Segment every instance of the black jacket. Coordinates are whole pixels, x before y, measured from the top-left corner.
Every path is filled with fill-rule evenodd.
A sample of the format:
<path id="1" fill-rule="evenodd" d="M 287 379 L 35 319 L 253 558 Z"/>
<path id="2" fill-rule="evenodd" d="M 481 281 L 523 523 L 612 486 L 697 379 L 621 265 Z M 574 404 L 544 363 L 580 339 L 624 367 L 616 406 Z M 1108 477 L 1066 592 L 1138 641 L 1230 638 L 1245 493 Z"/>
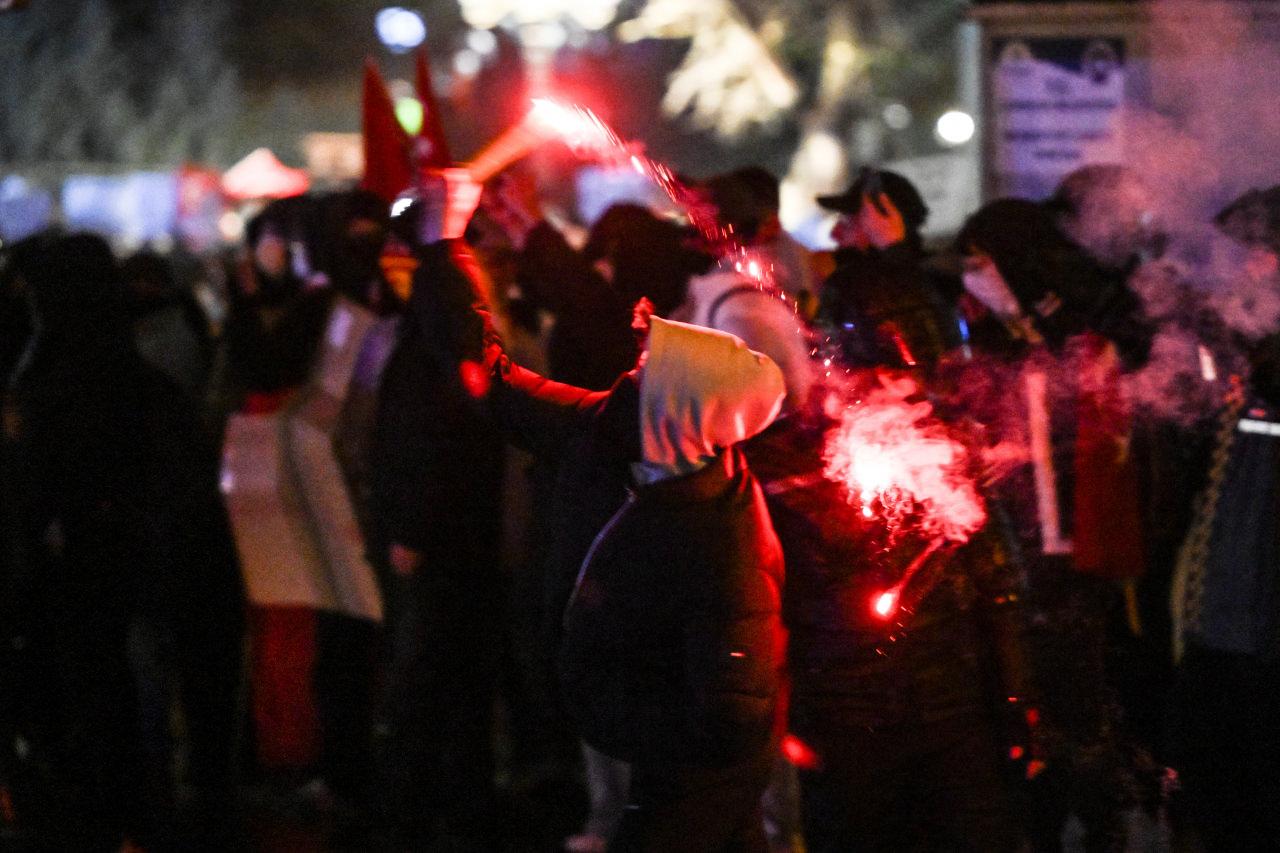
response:
<path id="1" fill-rule="evenodd" d="M 430 291 L 438 284 L 426 273 L 417 276 L 407 316 L 399 325 L 397 340 L 380 377 L 376 412 L 369 450 L 373 539 L 371 551 L 375 559 L 382 559 L 389 544 L 398 544 L 420 551 L 449 552 L 461 536 L 481 536 L 495 543 L 499 533 L 499 513 L 505 452 L 501 434 L 463 389 L 449 352 L 450 342 L 435 339 L 446 332 L 430 309 Z"/>
<path id="2" fill-rule="evenodd" d="M 740 452 L 731 450 L 707 467 L 691 475 L 638 489 L 598 536 L 584 564 L 575 593 L 565 615 L 566 631 L 559 662 L 565 704 L 580 726 L 583 738 L 605 753 L 627 759 L 703 764 L 734 763 L 766 746 L 779 718 L 780 675 L 785 636 L 779 616 L 783 573 L 782 557 L 761 493 Z"/>
<path id="3" fill-rule="evenodd" d="M 919 253 L 907 245 L 901 244 L 884 251 L 843 249 L 835 253 L 836 269 L 823 283 L 817 321 L 839 344 L 847 362 L 854 366 L 896 365 L 905 366 L 936 361 L 938 356 L 958 343 L 954 322 L 949 320 L 951 313 L 923 269 Z"/>
<path id="4" fill-rule="evenodd" d="M 746 452 L 766 491 L 769 507 L 787 558 L 788 583 L 784 602 L 792 683 L 792 729 L 800 734 L 892 724 L 910 712 L 928 721 L 981 709 L 993 697 L 987 688 L 1025 697 L 1028 675 L 1022 653 L 1020 612 L 1016 606 L 1019 578 L 991 523 L 961 549 L 935 552 L 902 591 L 899 611 L 887 620 L 878 617 L 872 607 L 878 596 L 897 582 L 906 566 L 929 545 L 926 540 L 906 534 L 891 538 L 882 519 L 867 520 L 847 501 L 842 486 L 823 476 L 824 421 L 792 416 L 746 444 Z"/>
<path id="5" fill-rule="evenodd" d="M 781 623 L 782 555 L 759 488 L 739 453 L 727 450 L 713 463 L 691 475 L 640 488 L 609 523 L 597 522 L 603 510 L 618 511 L 618 504 L 599 504 L 577 517 L 563 517 L 571 542 L 561 555 L 568 558 L 591 535 L 573 599 L 567 610 L 559 660 L 564 703 L 588 742 L 610 755 L 637 761 L 726 766 L 756 755 L 776 733 L 780 719 L 785 638 Z M 506 360 L 484 312 L 482 291 L 466 273 L 470 260 L 458 247 L 436 246 L 426 252 L 418 274 L 432 276 L 431 301 L 418 309 L 452 330 L 432 339 L 451 346 L 454 360 L 492 365 L 488 389 L 477 389 L 507 434 L 537 455 L 559 455 L 563 461 L 558 499 L 563 507 L 574 505 L 565 488 L 596 481 L 588 495 L 605 496 L 628 483 L 630 463 L 640 460 L 637 374 L 625 374 L 609 392 L 595 392 L 547 380 Z"/>

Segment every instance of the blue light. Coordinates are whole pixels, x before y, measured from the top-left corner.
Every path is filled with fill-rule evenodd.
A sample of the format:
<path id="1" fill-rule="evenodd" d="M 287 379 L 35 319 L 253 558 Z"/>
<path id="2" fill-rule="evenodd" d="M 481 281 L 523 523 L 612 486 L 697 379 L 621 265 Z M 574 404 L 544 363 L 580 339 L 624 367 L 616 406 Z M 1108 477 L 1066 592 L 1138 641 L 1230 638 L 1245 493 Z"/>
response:
<path id="1" fill-rule="evenodd" d="M 375 17 L 375 28 L 382 43 L 394 52 L 404 52 L 415 48 L 425 40 L 427 32 L 425 23 L 419 13 L 400 7 L 388 7 L 379 11 Z"/>

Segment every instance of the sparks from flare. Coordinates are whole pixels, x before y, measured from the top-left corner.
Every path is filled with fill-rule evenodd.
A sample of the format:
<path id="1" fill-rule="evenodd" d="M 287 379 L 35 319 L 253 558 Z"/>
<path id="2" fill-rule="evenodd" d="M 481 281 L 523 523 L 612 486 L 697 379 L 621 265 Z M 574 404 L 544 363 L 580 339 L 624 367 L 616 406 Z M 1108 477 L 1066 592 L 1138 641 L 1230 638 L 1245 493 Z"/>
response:
<path id="1" fill-rule="evenodd" d="M 588 156 L 620 166 L 627 166 L 652 180 L 685 214 L 704 240 L 722 260 L 764 289 L 774 292 L 771 270 L 737 239 L 732 229 L 721 224 L 714 207 L 679 180 L 669 167 L 647 156 L 637 144 L 626 142 L 590 109 L 577 105 L 565 105 L 549 99 L 536 99 L 525 122 L 541 133 L 561 139 L 579 156 Z"/>

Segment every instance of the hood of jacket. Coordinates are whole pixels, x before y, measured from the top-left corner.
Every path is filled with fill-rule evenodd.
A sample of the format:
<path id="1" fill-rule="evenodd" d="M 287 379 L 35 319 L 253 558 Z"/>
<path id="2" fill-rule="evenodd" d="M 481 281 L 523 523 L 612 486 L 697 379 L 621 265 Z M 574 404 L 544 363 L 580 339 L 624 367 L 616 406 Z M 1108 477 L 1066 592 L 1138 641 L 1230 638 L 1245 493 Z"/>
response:
<path id="1" fill-rule="evenodd" d="M 647 484 L 696 472 L 714 459 L 723 449 L 760 433 L 777 417 L 787 392 L 782 372 L 769 357 L 749 349 L 740 339 L 730 334 L 653 317 L 644 364 L 640 372 L 640 429 L 642 460 L 632 468 L 637 482 Z"/>

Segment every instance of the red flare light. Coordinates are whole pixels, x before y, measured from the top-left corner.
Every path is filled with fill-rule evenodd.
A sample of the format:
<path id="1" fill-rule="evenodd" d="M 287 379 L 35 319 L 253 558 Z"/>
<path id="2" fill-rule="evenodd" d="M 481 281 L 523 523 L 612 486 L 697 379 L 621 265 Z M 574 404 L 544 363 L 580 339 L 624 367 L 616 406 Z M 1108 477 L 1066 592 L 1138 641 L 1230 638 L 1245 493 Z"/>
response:
<path id="1" fill-rule="evenodd" d="M 893 590 L 878 593 L 874 596 L 873 601 L 872 608 L 875 614 L 882 619 L 888 619 L 897 611 L 899 594 Z"/>
<path id="2" fill-rule="evenodd" d="M 913 524 L 924 535 L 962 544 L 986 522 L 984 505 L 968 472 L 967 450 L 949 434 L 945 426 L 933 417 L 930 403 L 909 400 L 920 392 L 914 380 L 881 378 L 881 386 L 844 410 L 840 424 L 828 436 L 825 451 L 826 477 L 843 484 L 865 519 L 878 514 L 894 529 Z"/>
<path id="3" fill-rule="evenodd" d="M 511 164 L 524 157 L 548 139 L 560 138 L 578 153 L 588 152 L 600 156 L 610 155 L 625 149 L 620 139 L 591 111 L 581 107 L 563 105 L 547 99 L 534 99 L 532 107 L 523 119 L 503 132 L 474 157 L 466 167 L 475 182 L 482 184 Z"/>
<path id="4" fill-rule="evenodd" d="M 573 149 L 604 153 L 624 147 L 617 135 L 591 111 L 580 106 L 567 106 L 551 100 L 536 98 L 526 120 L 545 135 L 561 139 Z"/>
<path id="5" fill-rule="evenodd" d="M 820 757 L 813 749 L 793 734 L 787 733 L 782 742 L 782 752 L 787 761 L 797 768 L 807 770 L 817 769 L 821 763 Z"/>
<path id="6" fill-rule="evenodd" d="M 715 207 L 680 181 L 669 167 L 645 155 L 641 146 L 623 140 L 613 129 L 590 110 L 578 105 L 565 105 L 549 99 L 534 99 L 533 106 L 522 125 L 532 133 L 563 140 L 580 156 L 592 156 L 619 166 L 629 165 L 635 172 L 651 179 L 688 217 L 690 222 L 719 256 L 734 263 L 735 268 L 767 291 L 773 291 L 771 272 L 743 246 L 731 227 L 720 224 Z"/>
<path id="7" fill-rule="evenodd" d="M 483 365 L 470 361 L 463 361 L 459 367 L 459 377 L 463 387 L 472 398 L 479 399 L 488 394 L 489 384 L 489 376 Z"/>

